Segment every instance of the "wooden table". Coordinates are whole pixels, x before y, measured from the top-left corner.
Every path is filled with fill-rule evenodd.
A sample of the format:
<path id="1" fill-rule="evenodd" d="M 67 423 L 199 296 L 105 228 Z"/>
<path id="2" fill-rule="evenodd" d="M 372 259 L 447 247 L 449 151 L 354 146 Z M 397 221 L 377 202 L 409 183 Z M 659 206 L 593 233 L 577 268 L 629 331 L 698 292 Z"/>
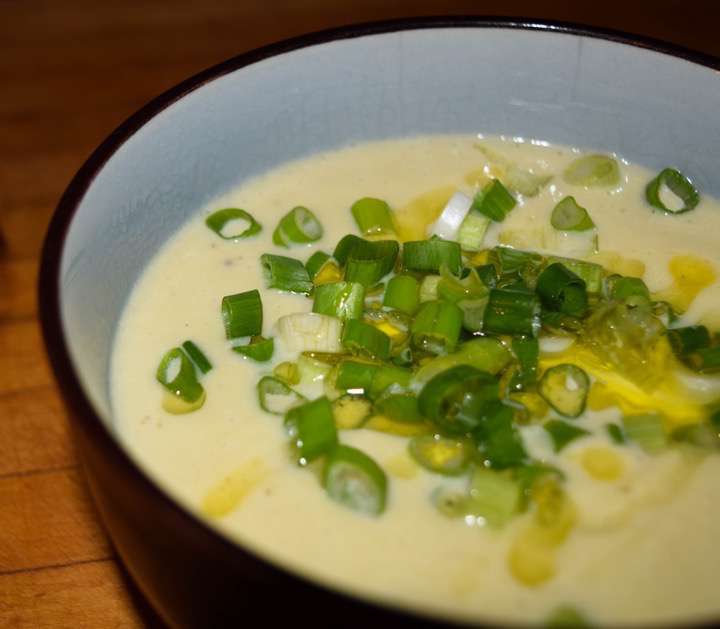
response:
<path id="1" fill-rule="evenodd" d="M 68 420 L 45 358 L 37 321 L 36 278 L 39 254 L 45 228 L 61 192 L 87 155 L 116 125 L 153 96 L 199 70 L 248 49 L 286 37 L 339 24 L 407 15 L 493 13 L 573 20 L 653 35 L 720 56 L 720 46 L 710 2 L 654 1 L 646 11 L 627 2 L 603 2 L 603 13 L 591 8 L 509 1 L 488 6 L 476 1 L 369 0 L 351 8 L 330 0 L 287 1 L 225 0 L 209 4 L 184 0 L 176 2 L 28 2 L 0 0 L 0 227 L 4 236 L 0 251 L 0 627 L 137 627 L 158 625 L 158 621 L 126 577 L 90 501 L 69 434 Z"/>

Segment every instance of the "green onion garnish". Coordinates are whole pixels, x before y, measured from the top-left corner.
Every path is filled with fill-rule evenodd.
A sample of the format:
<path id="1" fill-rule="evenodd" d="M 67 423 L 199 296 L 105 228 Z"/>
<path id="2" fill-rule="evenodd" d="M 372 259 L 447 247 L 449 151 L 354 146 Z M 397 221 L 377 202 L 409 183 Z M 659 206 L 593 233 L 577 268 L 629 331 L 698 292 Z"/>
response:
<path id="1" fill-rule="evenodd" d="M 305 465 L 322 455 L 330 453 L 337 445 L 338 437 L 331 405 L 326 397 L 321 397 L 313 401 L 291 408 L 285 415 L 284 423 L 297 451 L 299 464 Z"/>
<path id="2" fill-rule="evenodd" d="M 635 442 L 644 450 L 650 454 L 654 454 L 664 449 L 667 445 L 668 440 L 664 429 L 662 417 L 656 414 L 641 414 L 643 415 L 625 416 L 622 418 L 625 437 L 630 440 Z"/>
<path id="3" fill-rule="evenodd" d="M 317 274 L 327 261 L 331 259 L 330 255 L 322 251 L 315 251 L 305 263 L 305 267 L 311 280 L 313 280 Z"/>
<path id="4" fill-rule="evenodd" d="M 498 278 L 497 272 L 493 264 L 486 264 L 475 267 L 475 271 L 480 279 L 487 288 L 495 288 L 497 284 Z"/>
<path id="5" fill-rule="evenodd" d="M 648 288 L 642 279 L 634 277 L 611 276 L 607 278 L 608 290 L 611 299 L 618 301 L 625 301 L 630 300 L 635 302 L 639 299 L 649 303 L 650 295 Z"/>
<path id="6" fill-rule="evenodd" d="M 569 605 L 558 605 L 552 612 L 543 625 L 547 629 L 589 629 L 594 626 L 584 615 L 574 607 Z"/>
<path id="7" fill-rule="evenodd" d="M 429 273 L 438 273 L 443 265 L 454 275 L 459 276 L 462 269 L 462 262 L 460 245 L 456 242 L 443 240 L 438 238 L 427 240 L 405 242 L 403 249 L 403 265 L 406 270 Z"/>
<path id="8" fill-rule="evenodd" d="M 423 279 L 420 285 L 420 302 L 423 303 L 429 301 L 436 300 L 438 297 L 437 289 L 442 277 L 439 275 L 426 275 Z"/>
<path id="9" fill-rule="evenodd" d="M 494 528 L 500 528 L 510 521 L 515 514 L 519 511 L 522 497 L 520 484 L 504 472 L 478 467 L 473 473 L 470 485 L 470 497 L 469 504 L 465 506 L 474 516 L 482 518 L 488 525 Z"/>
<path id="10" fill-rule="evenodd" d="M 278 415 L 285 415 L 290 408 L 306 401 L 306 398 L 291 388 L 284 382 L 280 379 L 272 376 L 263 376 L 257 384 L 258 400 L 261 407 L 266 412 Z"/>
<path id="11" fill-rule="evenodd" d="M 472 457 L 472 450 L 466 441 L 444 438 L 438 435 L 420 435 L 411 439 L 408 444 L 408 450 L 411 456 L 424 468 L 436 473 L 449 476 L 456 476 L 462 474 L 466 471 Z"/>
<path id="12" fill-rule="evenodd" d="M 387 360 L 390 355 L 391 340 L 387 335 L 375 327 L 359 319 L 350 319 L 345 324 L 342 335 L 342 346 L 354 354 L 362 355 L 383 360 Z"/>
<path id="13" fill-rule="evenodd" d="M 537 336 L 540 328 L 540 303 L 538 297 L 534 293 L 522 291 L 495 288 L 490 290 L 483 318 L 483 332 L 491 334 L 501 334 Z"/>
<path id="14" fill-rule="evenodd" d="M 378 414 L 398 422 L 405 423 L 417 423 L 425 421 L 419 411 L 419 406 L 417 397 L 411 393 L 399 393 L 387 392 L 379 397 L 374 404 L 374 408 Z M 391 387 L 390 391 L 395 388 Z"/>
<path id="15" fill-rule="evenodd" d="M 569 184 L 587 187 L 609 187 L 616 186 L 620 181 L 620 172 L 618 164 L 616 160 L 608 156 L 596 154 L 591 154 L 576 159 L 567 167 L 563 174 L 564 180 Z"/>
<path id="16" fill-rule="evenodd" d="M 365 292 L 363 285 L 355 282 L 336 282 L 319 285 L 314 289 L 313 312 L 337 317 L 341 319 L 356 319 L 361 317 L 363 311 Z"/>
<path id="17" fill-rule="evenodd" d="M 228 240 L 232 240 L 243 239 L 254 235 L 260 232 L 262 228 L 252 215 L 240 208 L 225 208 L 217 211 L 208 216 L 205 221 L 206 225 L 221 238 Z M 235 222 L 239 223 L 242 227 L 230 230 Z"/>
<path id="18" fill-rule="evenodd" d="M 520 434 L 514 424 L 514 412 L 512 408 L 500 400 L 493 400 L 482 405 L 478 424 L 472 433 L 486 464 L 499 469 L 514 467 L 526 463 L 527 457 Z"/>
<path id="19" fill-rule="evenodd" d="M 548 265 L 555 263 L 560 263 L 566 268 L 581 278 L 586 283 L 586 289 L 589 294 L 599 294 L 603 287 L 603 280 L 605 273 L 603 267 L 598 264 L 576 259 L 554 256 L 550 256 L 547 261 Z"/>
<path id="20" fill-rule="evenodd" d="M 720 371 L 720 345 L 698 349 L 686 357 L 686 364 L 694 370 L 703 373 L 716 373 Z"/>
<path id="21" fill-rule="evenodd" d="M 258 335 L 262 332 L 263 314 L 262 302 L 258 290 L 254 289 L 245 292 L 223 297 L 221 305 L 222 316 L 227 339 L 233 339 Z"/>
<path id="22" fill-rule="evenodd" d="M 488 256 L 488 262 L 494 264 L 498 278 L 522 278 L 529 275 L 536 276 L 543 261 L 543 257 L 536 253 L 519 250 L 503 246 L 499 246 L 492 249 Z"/>
<path id="23" fill-rule="evenodd" d="M 463 321 L 463 312 L 457 305 L 446 301 L 428 301 L 422 305 L 411 325 L 412 342 L 415 347 L 437 354 L 453 352 L 459 339 Z"/>
<path id="24" fill-rule="evenodd" d="M 695 208 L 698 204 L 700 200 L 699 194 L 689 179 L 677 170 L 670 168 L 666 168 L 660 172 L 656 178 L 649 182 L 646 188 L 646 200 L 652 206 L 665 212 L 676 214 L 687 212 Z M 683 204 L 678 207 L 670 207 L 664 203 L 661 197 L 661 192 L 665 187 Z"/>
<path id="25" fill-rule="evenodd" d="M 613 423 L 609 423 L 605 425 L 605 427 L 609 437 L 613 443 L 620 445 L 626 442 L 625 436 L 623 432 L 621 427 L 617 424 Z"/>
<path id="26" fill-rule="evenodd" d="M 323 234 L 323 229 L 321 224 L 312 212 L 305 207 L 299 206 L 294 208 L 283 217 L 273 233 L 273 243 L 279 246 L 286 247 L 293 243 L 302 244 L 314 242 L 320 239 Z"/>
<path id="27" fill-rule="evenodd" d="M 538 339 L 530 336 L 519 336 L 512 339 L 512 350 L 518 362 L 517 368 L 513 371 L 508 388 L 512 391 L 524 391 L 533 387 L 537 380 L 537 374 L 539 354 L 539 344 Z"/>
<path id="28" fill-rule="evenodd" d="M 571 231 L 584 231 L 595 228 L 595 226 L 586 209 L 578 204 L 573 196 L 568 196 L 561 200 L 554 208 L 551 215 L 551 224 L 556 230 Z"/>
<path id="29" fill-rule="evenodd" d="M 346 445 L 339 445 L 328 455 L 323 472 L 323 484 L 330 498 L 356 511 L 372 515 L 380 515 L 385 508 L 387 489 L 387 479 L 385 474 L 375 461 L 361 451 Z"/>
<path id="30" fill-rule="evenodd" d="M 338 364 L 335 379 L 335 387 L 340 390 L 350 391 L 354 394 L 368 394 L 375 374 L 379 368 L 378 364 L 361 362 L 349 360 L 345 360 Z"/>
<path id="31" fill-rule="evenodd" d="M 257 335 L 251 337 L 250 341 L 246 344 L 241 345 L 237 344 L 232 347 L 233 351 L 253 360 L 257 362 L 265 362 L 271 359 L 274 351 L 274 338 L 267 338 Z"/>
<path id="32" fill-rule="evenodd" d="M 450 435 L 461 435 L 477 427 L 482 420 L 482 410 L 485 405 L 499 398 L 499 388 L 497 379 L 490 374 L 466 365 L 460 364 L 436 375 L 425 384 L 418 398 L 420 413 Z"/>
<path id="33" fill-rule="evenodd" d="M 491 222 L 490 218 L 481 212 L 473 210 L 468 213 L 460 226 L 457 236 L 458 242 L 463 250 L 468 251 L 479 251 L 482 247 L 485 235 Z"/>
<path id="34" fill-rule="evenodd" d="M 503 221 L 507 215 L 516 205 L 516 200 L 499 180 L 494 179 L 483 187 L 481 191 L 475 196 L 471 208 L 471 212 L 478 212 L 497 222 Z"/>
<path id="35" fill-rule="evenodd" d="M 472 339 L 461 344 L 456 352 L 443 356 L 438 356 L 420 366 L 415 375 L 415 381 L 423 385 L 438 374 L 458 365 L 468 365 L 477 369 L 493 375 L 497 374 L 507 366 L 512 357 L 510 352 L 500 339 L 493 337 L 487 336 Z"/>
<path id="36" fill-rule="evenodd" d="M 560 263 L 552 263 L 538 276 L 536 290 L 542 301 L 544 307 L 572 316 L 581 317 L 586 313 L 588 304 L 587 292 L 585 282 L 578 276 Z"/>
<path id="37" fill-rule="evenodd" d="M 399 251 L 398 241 L 392 240 L 366 241 L 359 238 L 349 250 L 346 257 L 344 279 L 347 281 L 358 282 L 369 288 L 376 284 L 387 274 L 393 270 Z M 336 249 L 335 257 L 339 260 L 337 250 L 343 242 L 341 241 Z M 345 251 L 341 251 L 341 255 L 345 256 Z"/>
<path id="38" fill-rule="evenodd" d="M 162 358 L 156 372 L 156 380 L 172 394 L 187 403 L 194 403 L 204 396 L 205 392 L 196 375 L 195 368 L 191 360 L 178 346 L 168 351 Z"/>
<path id="39" fill-rule="evenodd" d="M 369 396 L 374 399 L 394 385 L 402 390 L 406 390 L 410 386 L 413 376 L 412 370 L 394 365 L 380 365 L 373 375 L 373 378 L 369 392 Z"/>
<path id="40" fill-rule="evenodd" d="M 449 272 L 447 268 L 443 265 L 440 270 L 441 279 L 437 286 L 437 292 L 438 298 L 457 303 L 463 300 L 474 300 L 485 298 L 488 293 L 488 289 L 479 277 L 474 268 L 463 269 L 464 277 L 459 278 Z"/>
<path id="41" fill-rule="evenodd" d="M 680 359 L 684 359 L 690 354 L 696 351 L 710 346 L 711 342 L 711 338 L 707 327 L 703 325 L 694 325 L 685 327 L 669 329 L 667 332 L 668 339 L 674 352 Z"/>
<path id="42" fill-rule="evenodd" d="M 313 287 L 313 284 L 306 268 L 299 260 L 289 257 L 270 254 L 263 254 L 260 259 L 261 264 L 264 270 L 268 288 L 275 288 L 284 291 L 309 294 Z"/>
<path id="43" fill-rule="evenodd" d="M 384 200 L 368 197 L 357 200 L 351 207 L 351 211 L 360 230 L 363 235 L 394 234 L 395 230 L 389 205 Z"/>
<path id="44" fill-rule="evenodd" d="M 362 427 L 372 414 L 372 403 L 364 397 L 351 394 L 346 394 L 333 401 L 333 411 L 336 427 L 340 429 L 356 429 Z"/>
<path id="45" fill-rule="evenodd" d="M 182 348 L 190 358 L 197 368 L 204 374 L 208 373 L 212 369 L 212 365 L 205 355 L 193 341 L 187 340 L 182 344 Z"/>
<path id="46" fill-rule="evenodd" d="M 580 368 L 571 364 L 560 364 L 546 370 L 539 384 L 539 393 L 553 409 L 564 416 L 572 418 L 578 417 L 584 411 L 590 386 L 590 382 L 586 373 Z"/>
<path id="47" fill-rule="evenodd" d="M 591 433 L 583 428 L 580 428 L 569 423 L 558 419 L 546 421 L 543 427 L 550 436 L 553 442 L 554 451 L 558 453 L 567 445 L 572 441 Z"/>
<path id="48" fill-rule="evenodd" d="M 417 311 L 419 304 L 419 284 L 417 279 L 410 275 L 396 275 L 388 281 L 387 287 L 384 294 L 383 301 L 384 306 L 398 310 L 412 316 Z"/>

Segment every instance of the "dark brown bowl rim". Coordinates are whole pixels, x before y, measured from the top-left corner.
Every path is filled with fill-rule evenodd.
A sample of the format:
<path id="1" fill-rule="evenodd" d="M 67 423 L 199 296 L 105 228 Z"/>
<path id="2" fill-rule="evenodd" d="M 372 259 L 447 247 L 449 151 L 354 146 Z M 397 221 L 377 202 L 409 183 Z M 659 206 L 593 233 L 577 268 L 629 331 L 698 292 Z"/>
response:
<path id="1" fill-rule="evenodd" d="M 432 626 L 436 622 L 432 617 L 420 616 L 414 612 L 356 597 L 351 594 L 330 588 L 288 570 L 227 539 L 196 516 L 183 508 L 167 494 L 131 459 L 96 413 L 75 372 L 61 324 L 60 283 L 60 263 L 66 237 L 76 211 L 85 194 L 99 172 L 116 151 L 143 126 L 176 101 L 204 85 L 225 75 L 271 57 L 316 45 L 371 35 L 413 30 L 459 28 L 506 29 L 549 32 L 604 40 L 657 52 L 720 71 L 720 58 L 648 37 L 629 34 L 621 31 L 541 19 L 513 17 L 455 16 L 412 17 L 344 26 L 303 35 L 258 48 L 236 56 L 200 72 L 176 85 L 153 99 L 117 127 L 92 153 L 75 175 L 64 192 L 53 215 L 43 244 L 38 286 L 39 315 L 45 344 L 53 371 L 65 399 L 72 411 L 72 420 L 113 459 L 115 464 L 123 467 L 134 483 L 138 483 L 167 509 L 193 526 L 197 534 L 224 545 L 226 552 L 244 554 L 325 592 L 330 596 L 345 598 L 389 614 L 400 614 L 419 625 Z M 443 620 L 442 626 L 453 624 Z"/>

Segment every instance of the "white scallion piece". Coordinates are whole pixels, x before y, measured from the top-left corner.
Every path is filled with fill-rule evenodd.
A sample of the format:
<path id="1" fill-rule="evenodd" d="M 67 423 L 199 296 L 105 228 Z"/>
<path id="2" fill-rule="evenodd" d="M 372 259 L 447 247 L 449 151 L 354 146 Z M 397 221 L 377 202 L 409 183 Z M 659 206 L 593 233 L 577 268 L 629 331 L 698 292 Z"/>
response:
<path id="1" fill-rule="evenodd" d="M 462 192 L 455 192 L 447 203 L 438 219 L 428 227 L 428 236 L 437 236 L 446 240 L 456 240 L 460 227 L 468 213 L 472 204 L 472 199 Z"/>
<path id="2" fill-rule="evenodd" d="M 280 318 L 277 323 L 278 336 L 286 349 L 295 352 L 308 351 L 338 353 L 342 351 L 341 339 L 342 321 L 336 317 L 315 313 L 294 313 Z"/>

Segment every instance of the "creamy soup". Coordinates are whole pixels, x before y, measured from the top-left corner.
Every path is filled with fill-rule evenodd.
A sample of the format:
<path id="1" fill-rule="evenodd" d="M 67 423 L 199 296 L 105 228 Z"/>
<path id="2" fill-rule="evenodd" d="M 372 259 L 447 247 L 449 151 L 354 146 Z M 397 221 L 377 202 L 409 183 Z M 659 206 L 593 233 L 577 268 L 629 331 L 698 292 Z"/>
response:
<path id="1" fill-rule="evenodd" d="M 430 472 L 408 453 L 409 436 L 394 434 L 378 423 L 338 431 L 340 441 L 369 454 L 387 475 L 387 503 L 381 515 L 362 514 L 327 497 L 316 464 L 304 468 L 294 460 L 282 418 L 260 410 L 256 382 L 282 363 L 298 361 L 298 349 L 274 327 L 280 316 L 312 310 L 313 298 L 267 288 L 259 259 L 266 252 L 306 260 L 316 250 L 331 252 L 344 234 L 359 233 L 349 207 L 360 197 L 378 197 L 390 204 L 400 240 L 423 240 L 455 191 L 472 197 L 495 177 L 506 184 L 517 203 L 503 221 L 491 221 L 481 248 L 501 245 L 597 262 L 609 273 L 643 278 L 654 301 L 668 301 L 681 316 L 672 326 L 706 323 L 711 332 L 719 328 L 720 284 L 714 278 L 720 266 L 720 204 L 704 193 L 695 209 L 678 215 L 654 210 L 646 201 L 646 185 L 658 174 L 616 158 L 620 177 L 613 185 L 590 186 L 566 181 L 565 169 L 584 153 L 539 142 L 458 136 L 435 136 L 363 144 L 290 163 L 244 184 L 205 207 L 165 245 L 141 277 L 130 298 L 117 333 L 112 365 L 113 405 L 118 435 L 142 467 L 177 500 L 225 534 L 285 567 L 345 591 L 454 619 L 542 622 L 563 610 L 599 624 L 671 622 L 720 615 L 718 520 L 720 516 L 720 456 L 715 445 L 694 446 L 663 438 L 656 448 L 631 437 L 623 416 L 661 416 L 665 434 L 706 420 L 706 405 L 720 398 L 720 384 L 713 375 L 695 373 L 678 362 L 672 388 L 666 381 L 633 386 L 611 374 L 602 360 L 589 358 L 562 330 L 541 337 L 539 373 L 558 364 L 578 364 L 591 378 L 586 410 L 575 419 L 561 417 L 534 390 L 521 402 L 542 407 L 516 423 L 527 457 L 555 468 L 564 501 L 559 525 L 549 532 L 538 525 L 543 498 L 536 496 L 500 525 L 476 514 L 452 518 L 438 491 L 449 497 L 465 492 L 470 472 L 454 477 Z M 199 379 L 206 394 L 203 406 L 192 412 L 173 415 L 155 373 L 163 354 L 189 338 L 203 351 L 214 367 Z M 256 362 L 231 350 L 220 312 L 221 297 L 259 288 L 264 312 L 263 336 L 275 338 L 274 354 L 269 362 Z M 278 220 L 299 204 L 313 211 L 325 230 L 319 241 L 282 248 L 272 243 Z M 223 240 L 204 223 L 209 214 L 228 207 L 244 208 L 263 226 L 258 234 L 238 240 Z M 555 229 L 550 222 L 554 207 L 568 195 L 587 211 L 595 227 L 589 240 L 585 232 Z M 558 447 L 545 422 L 557 419 L 584 432 Z M 305 375 L 293 388 L 312 400 L 328 392 L 320 378 Z M 668 207 L 677 202 L 667 190 L 659 191 Z M 487 262 L 486 253 L 471 253 L 467 260 Z"/>

